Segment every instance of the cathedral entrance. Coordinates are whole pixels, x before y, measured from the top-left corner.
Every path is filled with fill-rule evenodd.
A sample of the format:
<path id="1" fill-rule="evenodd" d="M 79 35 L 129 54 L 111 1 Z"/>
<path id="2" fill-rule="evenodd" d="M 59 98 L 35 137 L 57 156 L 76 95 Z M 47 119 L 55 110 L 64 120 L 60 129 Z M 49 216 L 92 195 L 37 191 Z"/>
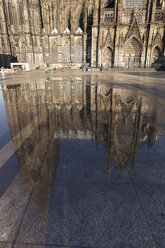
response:
<path id="1" fill-rule="evenodd" d="M 127 68 L 135 68 L 140 67 L 141 50 L 141 47 L 139 42 L 134 38 L 133 38 L 127 42 L 124 48 L 124 53 L 123 57 L 126 69 Z"/>
<path id="2" fill-rule="evenodd" d="M 159 70 L 161 67 L 163 63 L 161 62 L 163 62 L 162 59 L 162 54 L 161 50 L 159 46 L 157 46 L 153 49 L 151 63 L 152 61 L 151 66 L 151 67 L 156 68 L 154 69 Z"/>
<path id="3" fill-rule="evenodd" d="M 112 49 L 109 47 L 108 47 L 104 50 L 102 64 L 103 68 L 107 69 L 112 67 Z"/>

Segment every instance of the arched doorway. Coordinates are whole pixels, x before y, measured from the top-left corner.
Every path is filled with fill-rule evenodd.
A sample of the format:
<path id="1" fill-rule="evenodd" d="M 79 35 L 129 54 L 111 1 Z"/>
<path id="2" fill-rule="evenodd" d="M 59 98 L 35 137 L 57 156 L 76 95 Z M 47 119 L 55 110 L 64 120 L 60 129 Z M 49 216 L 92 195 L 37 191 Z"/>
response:
<path id="1" fill-rule="evenodd" d="M 110 47 L 106 47 L 103 53 L 103 57 L 102 64 L 103 68 L 106 68 L 107 69 L 112 67 L 112 49 Z"/>
<path id="2" fill-rule="evenodd" d="M 140 67 L 141 55 L 141 46 L 137 39 L 135 38 L 133 38 L 129 40 L 126 44 L 124 48 L 124 52 L 123 57 L 126 69 L 127 68 L 133 68 Z"/>
<path id="3" fill-rule="evenodd" d="M 156 46 L 153 50 L 152 57 L 152 63 L 156 62 L 161 61 L 162 54 L 161 51 L 160 47 Z"/>
<path id="4" fill-rule="evenodd" d="M 162 53 L 160 48 L 159 46 L 155 46 L 152 53 L 151 63 L 151 67 L 155 68 L 156 70 L 160 70 L 163 65 Z"/>

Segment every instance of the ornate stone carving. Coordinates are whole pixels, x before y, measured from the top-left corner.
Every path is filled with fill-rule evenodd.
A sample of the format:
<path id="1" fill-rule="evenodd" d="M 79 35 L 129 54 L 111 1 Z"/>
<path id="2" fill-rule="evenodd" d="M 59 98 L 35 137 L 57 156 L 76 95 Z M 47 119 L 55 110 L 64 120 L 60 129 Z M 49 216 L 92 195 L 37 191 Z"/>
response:
<path id="1" fill-rule="evenodd" d="M 135 15 L 134 14 L 132 21 L 132 22 L 129 29 L 124 41 L 125 44 L 127 41 L 128 40 L 132 37 L 135 37 L 142 45 L 142 41 L 140 32 L 137 20 Z"/>

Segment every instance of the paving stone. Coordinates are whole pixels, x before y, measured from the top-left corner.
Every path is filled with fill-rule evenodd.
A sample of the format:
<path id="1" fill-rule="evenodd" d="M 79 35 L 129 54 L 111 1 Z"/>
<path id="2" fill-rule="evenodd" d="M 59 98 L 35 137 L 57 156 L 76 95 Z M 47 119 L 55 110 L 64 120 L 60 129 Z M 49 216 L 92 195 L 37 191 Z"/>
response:
<path id="1" fill-rule="evenodd" d="M 12 243 L 10 243 L 0 242 L 0 248 L 12 248 Z"/>
<path id="2" fill-rule="evenodd" d="M 10 160 L 7 160 L 5 164 L 0 168 L 0 197 L 2 196 L 12 182 L 16 176 L 18 172 L 18 162 L 16 158 L 15 153 L 13 156 L 8 159 Z"/>
<path id="3" fill-rule="evenodd" d="M 72 183 L 70 182 L 69 184 L 61 182 L 61 184 L 55 184 L 53 192 L 47 201 L 41 206 L 41 201 L 32 198 L 21 224 L 18 236 L 16 240 L 17 243 L 29 243 L 55 245 L 68 246 L 75 245 L 79 245 L 81 237 L 81 225 L 82 207 L 82 203 L 81 184 Z M 42 201 L 42 195 L 40 195 L 41 199 Z M 36 204 L 39 203 L 39 205 Z"/>
<path id="4" fill-rule="evenodd" d="M 46 203 L 45 203 L 44 199 L 45 198 L 40 195 L 40 199 L 38 198 L 31 198 L 27 207 L 26 211 L 15 228 L 14 232 L 16 233 L 15 237 L 15 241 L 18 243 L 26 243 L 45 244 L 45 237 L 47 221 L 47 216 L 48 198 Z M 42 199 L 43 201 L 42 205 L 41 203 Z M 37 203 L 36 199 L 37 200 L 39 201 Z"/>
<path id="5" fill-rule="evenodd" d="M 145 214 L 151 230 L 156 240 L 159 245 L 158 247 L 163 248 L 165 247 L 165 185 L 135 185 L 136 191 L 137 189 L 138 196 L 140 200 Z"/>
<path id="6" fill-rule="evenodd" d="M 130 247 L 134 248 L 141 247 L 157 247 L 151 233 L 150 229 L 144 216 L 139 202 L 135 192 L 132 185 L 126 184 L 99 184 L 89 183 L 84 186 L 83 212 L 82 233 L 82 246 L 114 248 L 119 247 Z"/>
<path id="7" fill-rule="evenodd" d="M 96 182 L 119 183 L 126 183 L 130 181 L 127 169 L 123 169 L 119 179 L 119 173 L 113 162 L 110 175 L 108 173 L 107 159 L 106 159 L 104 146 L 100 145 L 96 151 L 96 144 L 92 141 L 78 141 L 70 141 L 62 142 L 61 147 L 61 152 L 60 150 L 61 156 L 60 163 L 57 169 L 56 176 L 56 181 L 66 180 L 75 182 L 73 181 L 81 182 L 79 181 L 92 182 Z"/>
<path id="8" fill-rule="evenodd" d="M 81 184 L 75 183 L 70 183 L 66 184 L 62 183 L 54 188 L 54 196 L 50 200 L 49 204 L 48 221 L 47 227 L 46 244 L 52 244 L 68 246 L 79 246 L 81 239 L 81 233 L 82 211 L 82 189 Z"/>
<path id="9" fill-rule="evenodd" d="M 29 194 L 25 189 L 20 178 L 19 174 L 18 174 L 6 190 L 2 197 L 0 199 L 0 227 L 1 225 L 0 232 L 0 241 L 12 241 L 15 235 L 14 231 L 13 230 L 25 207 Z"/>
<path id="10" fill-rule="evenodd" d="M 140 162 L 140 161 L 136 163 L 136 167 L 133 173 L 131 168 L 129 168 L 130 175 L 130 179 L 133 183 L 146 184 L 165 184 L 165 160 L 158 159 L 154 159 L 154 158 L 149 160 L 144 163 Z"/>
<path id="11" fill-rule="evenodd" d="M 56 182 L 59 181 L 61 182 L 62 181 L 79 182 L 83 180 L 83 173 L 85 161 L 86 155 L 82 148 L 83 145 L 86 146 L 88 145 L 88 149 L 89 148 L 89 142 L 81 141 L 78 140 L 76 141 L 69 140 L 71 141 L 65 141 L 61 142 L 60 149 L 60 162 L 56 172 Z"/>
<path id="12" fill-rule="evenodd" d="M 87 115 L 87 124 L 83 118 L 83 110 L 74 116 L 74 107 L 65 113 L 67 117 L 72 118 L 71 128 L 78 131 L 82 129 L 94 136 L 87 140 L 57 140 L 58 146 L 54 146 L 55 131 L 58 124 L 58 109 L 53 109 L 54 103 L 49 99 L 54 99 L 54 87 L 49 89 L 50 82 L 45 80 L 45 75 L 40 76 L 36 73 L 32 72 L 25 78 L 22 73 L 14 76 L 15 85 L 19 82 L 18 93 L 8 98 L 8 91 L 10 87 L 6 88 L 5 93 L 8 100 L 6 105 L 7 113 L 11 112 L 9 119 L 10 130 L 15 143 L 18 137 L 20 141 L 18 147 L 22 146 L 22 155 L 20 154 L 21 148 L 14 153 L 12 140 L 9 140 L 9 128 L 4 127 L 7 117 L 5 107 L 0 117 L 0 145 L 1 149 L 0 190 L 0 248 L 36 248 L 41 247 L 74 248 L 165 248 L 165 214 L 164 210 L 165 196 L 165 137 L 160 137 L 159 132 L 155 144 L 151 147 L 146 146 L 139 148 L 135 169 L 133 174 L 129 164 L 123 169 L 119 179 L 119 175 L 113 159 L 110 176 L 108 176 L 108 169 L 105 148 L 109 149 L 109 143 L 106 144 L 107 114 L 101 125 L 106 129 L 100 132 L 99 125 L 90 108 L 91 104 L 90 85 L 87 86 L 87 94 L 82 97 L 87 98 L 88 106 L 83 105 Z M 150 79 L 146 79 L 148 86 L 144 86 L 143 77 L 139 83 L 134 81 L 141 78 L 131 76 L 132 83 L 127 82 L 127 73 L 124 80 L 123 74 L 113 74 L 114 78 L 109 79 L 108 73 L 92 76 L 93 82 L 100 82 L 104 80 L 109 84 L 116 78 L 119 87 L 118 79 L 124 81 L 123 88 L 118 90 L 114 103 L 122 91 L 121 100 L 127 95 L 127 91 L 124 87 L 139 89 L 145 94 L 144 90 L 157 98 L 158 102 L 157 108 L 165 109 L 164 87 L 160 88 L 154 78 L 151 83 L 153 87 L 148 88 Z M 33 151 L 40 162 L 40 155 L 45 161 L 41 167 L 42 177 L 48 179 L 37 183 L 34 173 L 29 178 L 23 170 L 23 164 Z M 144 98 L 147 102 L 146 109 L 144 100 L 144 112 L 147 123 L 144 129 L 154 121 L 147 114 L 148 107 L 155 116 L 155 99 Z M 60 157 L 55 179 L 53 174 L 45 173 L 46 166 L 50 163 L 52 167 L 58 165 L 54 163 L 55 154 Z M 29 112 L 26 116 L 27 104 L 19 108 L 25 111 L 25 122 L 21 111 L 15 107 L 12 114 L 13 101 L 19 107 L 20 101 L 20 94 L 23 100 L 27 100 Z M 155 128 L 160 125 L 163 129 L 165 121 L 162 113 L 160 123 L 158 118 Z M 24 174 L 24 178 L 19 176 L 16 156 L 20 159 L 19 166 Z M 157 136 L 150 136 L 152 129 L 147 132 L 148 143 L 152 143 L 151 137 L 154 139 Z M 124 143 L 120 148 L 126 150 L 124 146 L 127 139 L 125 132 L 121 139 Z M 122 126 L 114 130 L 118 136 L 122 130 Z M 39 136 L 37 140 L 30 139 L 36 132 Z M 131 90 L 128 95 L 138 95 L 137 91 Z M 84 85 L 91 82 L 91 77 L 85 79 Z M 128 154 L 132 160 L 132 147 L 125 147 L 131 150 Z M 36 183 L 31 193 L 31 181 Z M 67 79 L 74 75 L 68 70 Z M 9 93 L 14 93 L 15 89 L 13 84 Z M 18 116 L 18 123 L 14 122 L 14 117 Z M 126 107 L 125 114 L 129 114 L 129 108 Z M 67 124 L 63 122 L 60 127 L 61 129 Z M 51 75 L 62 77 L 61 73 Z M 96 87 L 101 89 L 101 84 L 97 83 Z M 72 88 L 74 101 L 74 81 Z M 23 86 L 22 80 L 29 83 Z M 3 149 L 5 142 L 10 143 Z M 68 119 L 68 132 L 70 129 L 70 124 Z M 116 137 L 120 147 L 120 138 Z M 101 112 L 104 112 L 102 105 L 100 105 Z M 41 152 L 35 153 L 37 147 Z M 120 152 L 116 153 L 116 157 L 120 156 Z M 5 121 L 2 125 L 2 115 Z M 80 76 L 78 71 L 75 76 Z M 26 123 L 34 117 L 34 120 Z M 25 128 L 21 129 L 26 122 Z M 64 116 L 63 110 L 60 114 Z M 100 112 L 98 107 L 98 117 Z M 98 140 L 100 144 L 96 146 Z M 49 156 L 44 156 L 48 152 Z M 34 163 L 34 172 L 36 167 Z M 54 81 L 50 84 L 54 85 Z"/>

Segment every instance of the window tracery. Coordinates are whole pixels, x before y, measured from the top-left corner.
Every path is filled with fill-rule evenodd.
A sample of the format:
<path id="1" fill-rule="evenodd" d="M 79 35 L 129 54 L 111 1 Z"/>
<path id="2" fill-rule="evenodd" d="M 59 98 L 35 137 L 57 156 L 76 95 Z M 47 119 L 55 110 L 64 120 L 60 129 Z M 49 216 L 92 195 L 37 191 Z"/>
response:
<path id="1" fill-rule="evenodd" d="M 142 9 L 143 7 L 143 0 L 125 0 L 125 8 L 128 9 Z"/>

